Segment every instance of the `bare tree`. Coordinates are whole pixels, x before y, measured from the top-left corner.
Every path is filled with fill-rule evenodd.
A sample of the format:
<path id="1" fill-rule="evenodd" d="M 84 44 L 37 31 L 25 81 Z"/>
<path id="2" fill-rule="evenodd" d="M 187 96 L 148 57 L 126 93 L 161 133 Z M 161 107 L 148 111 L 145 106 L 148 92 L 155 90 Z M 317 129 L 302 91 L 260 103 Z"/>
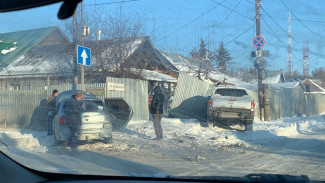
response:
<path id="1" fill-rule="evenodd" d="M 131 68 L 145 69 L 149 65 L 150 59 L 150 54 L 146 53 L 146 50 L 142 50 L 140 49 L 146 41 L 150 41 L 148 37 L 143 37 L 146 23 L 145 18 L 137 13 L 133 13 L 128 15 L 123 14 L 122 7 L 121 7 L 119 12 L 114 14 L 110 14 L 100 9 L 93 12 L 84 11 L 83 16 L 83 24 L 90 27 L 90 35 L 86 37 L 85 46 L 92 48 L 92 66 L 84 68 L 86 76 L 94 81 L 103 82 L 106 80 L 106 76 L 123 77 L 140 77 L 139 74 L 132 72 Z M 70 21 L 65 23 L 65 30 L 68 36 L 71 40 L 73 33 L 73 22 Z M 78 39 L 76 40 L 78 45 L 81 40 L 81 21 L 80 16 L 77 20 L 77 35 Z"/>

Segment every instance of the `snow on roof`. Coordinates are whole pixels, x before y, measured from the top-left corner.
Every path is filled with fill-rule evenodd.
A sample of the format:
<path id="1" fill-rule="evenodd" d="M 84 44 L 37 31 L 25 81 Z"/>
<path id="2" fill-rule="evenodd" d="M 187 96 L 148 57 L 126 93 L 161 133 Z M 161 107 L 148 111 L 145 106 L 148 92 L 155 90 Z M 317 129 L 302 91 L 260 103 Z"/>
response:
<path id="1" fill-rule="evenodd" d="M 66 44 L 43 44 L 32 47 L 29 51 L 15 59 L 14 61 L 1 71 L 0 70 L 0 75 L 4 76 L 9 75 L 18 75 L 51 74 L 55 74 L 61 72 L 65 72 L 67 73 L 72 72 L 71 68 L 73 57 L 73 45 L 68 43 Z M 108 52 L 113 51 L 112 49 L 114 40 L 104 40 L 102 41 L 96 41 L 88 42 L 90 48 L 99 48 L 97 49 L 92 49 L 93 52 L 99 52 L 103 53 L 104 51 Z M 135 51 L 143 41 L 148 39 L 145 37 L 141 37 L 130 39 L 128 38 L 122 39 L 122 44 L 126 44 L 128 49 L 125 53 L 127 57 Z M 96 54 L 92 54 L 94 63 L 96 60 Z"/>
<path id="2" fill-rule="evenodd" d="M 269 84 L 269 87 L 276 89 L 285 88 L 295 88 L 299 85 L 301 84 L 298 82 L 288 82 L 286 83 L 277 83 Z M 236 85 L 236 86 L 244 88 L 249 90 L 253 90 L 257 91 L 258 89 L 258 85 L 256 84 L 238 84 L 240 85 Z"/>
<path id="3" fill-rule="evenodd" d="M 236 85 L 236 86 L 249 90 L 257 91 L 258 89 L 258 85 L 256 84 L 238 84 L 240 85 Z"/>
<path id="4" fill-rule="evenodd" d="M 277 83 L 269 84 L 269 86 L 276 89 L 285 88 L 295 88 L 299 85 L 301 84 L 298 82 L 288 82 L 286 83 Z"/>
<path id="5" fill-rule="evenodd" d="M 284 83 L 285 81 L 284 74 L 283 76 L 283 71 L 281 70 L 267 70 L 266 73 L 266 77 L 263 81 L 263 83 L 272 84 L 280 83 Z M 253 84 L 257 84 L 258 82 L 258 80 L 256 79 L 254 79 L 249 83 Z M 293 81 L 291 82 L 295 82 L 297 81 Z"/>
<path id="6" fill-rule="evenodd" d="M 177 78 L 175 78 L 171 76 L 161 73 L 160 73 L 156 71 L 145 70 L 135 69 L 130 70 L 135 73 L 139 73 L 140 72 L 143 77 L 147 80 L 155 81 L 168 82 L 172 82 L 176 83 L 177 82 Z"/>
<path id="7" fill-rule="evenodd" d="M 306 82 L 308 80 L 311 82 L 322 91 L 320 92 L 317 93 L 325 93 L 325 89 L 321 87 L 321 86 L 316 83 L 317 82 L 321 82 L 321 81 L 313 79 L 309 79 L 307 78 L 305 79 L 301 82 L 302 84 Z M 318 92 L 314 92 L 312 93 L 316 93 Z"/>
<path id="8" fill-rule="evenodd" d="M 179 72 L 186 72 L 195 71 L 199 70 L 200 66 L 204 68 L 206 64 L 202 61 L 196 60 L 192 58 L 185 57 L 177 54 L 164 52 L 165 51 L 158 50 L 171 64 L 177 68 Z"/>
<path id="9" fill-rule="evenodd" d="M 72 45 L 68 44 L 47 44 L 45 45 L 38 45 L 31 49 L 25 54 L 19 57 L 0 72 L 0 75 L 4 76 L 9 75 L 22 75 L 45 74 L 54 74 L 60 72 L 67 72 L 71 71 L 71 67 L 69 71 L 69 62 L 72 62 L 73 57 L 72 52 L 73 54 L 73 49 Z M 71 55 L 70 53 L 71 50 Z"/>
<path id="10" fill-rule="evenodd" d="M 264 82 L 267 83 L 271 83 L 269 84 L 276 83 L 280 83 L 284 82 L 284 78 L 282 78 L 283 76 L 283 71 L 281 70 L 270 70 L 266 71 L 267 73 L 267 74 L 266 78 Z"/>
<path id="11" fill-rule="evenodd" d="M 12 47 L 7 50 L 4 49 L 0 52 L 5 55 L 6 54 L 15 50 L 16 50 L 17 47 L 15 46 L 16 47 Z"/>
<path id="12" fill-rule="evenodd" d="M 177 54 L 164 52 L 165 51 L 158 50 L 171 64 L 177 68 L 179 72 L 185 72 L 190 74 L 191 75 L 198 75 L 198 73 L 201 67 L 201 72 L 204 73 L 206 69 L 206 68 L 211 69 L 211 65 L 205 61 L 195 59 L 182 56 Z M 222 73 L 217 71 L 209 71 L 208 76 L 210 78 L 215 80 L 222 81 L 226 78 L 226 82 L 234 84 L 242 84 L 246 83 L 241 80 L 234 78 Z M 204 78 L 205 76 L 201 77 Z M 204 75 L 206 74 L 201 74 Z"/>
<path id="13" fill-rule="evenodd" d="M 110 56 L 117 52 L 121 52 L 118 54 L 122 55 L 118 58 L 114 58 L 117 59 L 126 59 L 136 51 L 144 42 L 148 40 L 148 37 L 128 37 L 126 38 L 113 39 L 107 40 L 93 41 L 89 41 L 85 43 L 85 46 L 90 47 L 92 50 L 92 55 L 98 55 L 103 58 L 108 59 L 106 58 Z M 96 57 L 92 60 L 96 61 Z"/>
<path id="14" fill-rule="evenodd" d="M 237 85 L 244 84 L 248 84 L 243 81 L 229 76 L 225 74 L 220 72 L 213 71 L 208 74 L 210 78 L 220 81 L 224 80 L 225 78 L 226 80 L 226 82 L 231 83 Z"/>
<path id="15" fill-rule="evenodd" d="M 45 28 L 41 28 L 29 30 L 20 31 L 7 33 L 1 33 L 0 36 L 1 41 L 0 44 L 0 70 L 6 67 L 11 63 L 13 62 L 19 57 L 23 55 L 28 52 L 31 48 L 37 45 L 53 32 L 56 30 L 60 30 L 60 28 L 58 27 L 47 27 Z"/>

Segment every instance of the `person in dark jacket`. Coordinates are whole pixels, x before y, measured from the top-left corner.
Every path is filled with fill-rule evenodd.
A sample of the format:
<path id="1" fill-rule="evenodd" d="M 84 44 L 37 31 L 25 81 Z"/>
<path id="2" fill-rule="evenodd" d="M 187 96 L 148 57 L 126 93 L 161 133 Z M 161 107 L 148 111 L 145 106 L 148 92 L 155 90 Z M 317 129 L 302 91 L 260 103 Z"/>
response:
<path id="1" fill-rule="evenodd" d="M 154 127 L 156 136 L 155 140 L 159 140 L 163 139 L 163 130 L 161 125 L 161 121 L 163 112 L 164 96 L 160 87 L 158 86 L 156 86 L 153 90 L 153 97 L 150 105 L 150 109 L 151 115 L 152 113 Z"/>
<path id="2" fill-rule="evenodd" d="M 73 145 L 76 143 L 77 129 L 77 125 L 80 124 L 81 124 L 81 114 L 83 110 L 82 105 L 80 101 L 83 97 L 83 92 L 81 91 L 77 91 L 75 95 L 72 95 L 71 99 L 67 102 L 66 107 L 66 122 L 68 127 L 69 127 L 71 134 L 70 138 L 69 139 L 69 145 Z"/>
<path id="3" fill-rule="evenodd" d="M 59 93 L 57 89 L 55 89 L 52 91 L 52 95 L 48 98 L 47 102 L 48 110 L 48 135 L 53 135 L 52 125 L 52 121 L 56 113 L 56 97 L 57 97 Z"/>

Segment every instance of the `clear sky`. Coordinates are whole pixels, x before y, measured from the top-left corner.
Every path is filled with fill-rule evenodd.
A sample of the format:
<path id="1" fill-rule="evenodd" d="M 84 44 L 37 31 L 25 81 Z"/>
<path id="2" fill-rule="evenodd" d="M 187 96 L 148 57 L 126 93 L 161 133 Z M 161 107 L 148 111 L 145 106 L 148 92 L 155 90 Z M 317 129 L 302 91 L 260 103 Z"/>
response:
<path id="1" fill-rule="evenodd" d="M 216 49 L 222 40 L 225 44 L 225 48 L 229 50 L 233 59 L 230 64 L 231 67 L 242 67 L 246 68 L 253 67 L 252 60 L 250 56 L 251 51 L 256 50 L 252 45 L 252 39 L 256 35 L 255 24 L 255 0 L 136 0 L 126 0 L 122 3 L 118 0 L 85 0 L 84 2 L 86 11 L 91 12 L 99 10 L 109 13 L 115 13 L 120 11 L 127 16 L 131 16 L 135 12 L 143 16 L 146 20 L 146 32 L 157 49 L 189 56 L 189 53 L 193 47 L 198 47 L 201 38 L 207 43 L 210 50 Z M 293 62 L 293 69 L 302 73 L 303 48 L 307 40 L 309 43 L 309 49 L 310 75 L 312 70 L 325 66 L 325 0 L 262 0 L 261 17 L 261 35 L 265 38 L 266 42 L 263 50 L 270 50 L 270 56 L 265 59 L 268 61 L 267 69 L 286 69 L 287 53 L 288 13 L 291 9 L 291 21 Z M 63 27 L 64 21 L 57 20 L 57 13 L 59 8 L 59 4 L 42 8 L 10 13 L 0 13 L 0 33 L 16 31 L 58 25 Z"/>

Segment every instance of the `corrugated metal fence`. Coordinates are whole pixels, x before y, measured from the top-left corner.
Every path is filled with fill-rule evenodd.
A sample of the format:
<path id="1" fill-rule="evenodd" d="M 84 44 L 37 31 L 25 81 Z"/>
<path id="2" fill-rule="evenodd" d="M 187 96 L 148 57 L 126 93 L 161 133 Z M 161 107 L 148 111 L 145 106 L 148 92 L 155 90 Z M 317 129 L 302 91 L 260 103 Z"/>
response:
<path id="1" fill-rule="evenodd" d="M 171 108 L 174 108 L 180 105 L 184 100 L 194 96 L 209 96 L 212 94 L 213 90 L 214 87 L 210 84 L 195 77 L 189 75 L 185 73 L 180 73 L 178 77 L 177 88 L 176 86 L 175 92 L 174 99 L 171 105 Z"/>
<path id="2" fill-rule="evenodd" d="M 207 82 L 201 80 L 195 77 L 189 75 L 185 73 L 179 73 L 178 80 L 173 101 L 171 105 L 171 109 L 169 112 L 170 115 L 179 117 L 184 118 L 195 118 L 201 121 L 206 121 L 206 114 L 208 98 L 212 93 L 215 87 Z"/>
<path id="3" fill-rule="evenodd" d="M 73 86 L 72 84 L 67 84 L 65 85 L 51 85 L 42 90 L 36 90 L 0 91 L 0 127 L 5 128 L 19 128 L 30 127 L 36 129 L 47 129 L 47 99 L 52 94 L 52 90 L 56 88 L 60 92 L 71 90 Z M 148 85 L 147 81 L 130 79 L 107 78 L 107 81 L 111 83 L 119 83 L 124 85 L 125 91 L 115 91 L 107 89 L 107 84 L 105 83 L 85 84 L 85 88 L 105 88 L 105 94 L 97 97 L 104 101 L 107 98 L 123 98 L 132 108 L 134 112 L 132 120 L 149 120 L 148 101 Z M 77 85 L 78 91 L 81 87 L 81 85 Z"/>
<path id="4" fill-rule="evenodd" d="M 292 117 L 296 115 L 301 115 L 303 114 L 308 116 L 321 114 L 325 112 L 325 94 L 315 93 L 304 94 L 304 90 L 300 87 L 292 88 L 284 88 L 286 87 L 277 88 L 269 87 L 270 118 L 274 120 L 285 117 Z M 201 121 L 205 120 L 207 102 L 206 98 L 211 95 L 213 90 L 215 87 L 207 82 L 201 80 L 196 77 L 191 76 L 185 73 L 180 73 L 171 109 L 169 113 L 178 117 L 185 118 L 195 118 Z M 251 95 L 256 103 L 255 113 L 255 117 L 259 118 L 258 96 L 256 90 L 246 89 L 249 95 Z"/>
<path id="5" fill-rule="evenodd" d="M 143 80 L 130 79 L 122 78 L 113 78 L 107 77 L 106 81 L 109 83 L 123 84 L 124 86 L 124 91 L 112 90 L 110 90 L 106 89 L 106 98 L 122 98 L 131 106 L 134 113 L 132 120 L 136 121 L 139 120 L 149 120 L 148 98 L 148 82 Z"/>
<path id="6" fill-rule="evenodd" d="M 23 90 L 19 91 L 0 91 L 0 127 L 6 127 L 10 128 L 25 127 L 33 125 L 40 126 L 46 126 L 47 114 L 47 97 L 49 96 L 48 91 L 44 90 Z M 38 125 L 33 123 L 37 121 Z"/>

